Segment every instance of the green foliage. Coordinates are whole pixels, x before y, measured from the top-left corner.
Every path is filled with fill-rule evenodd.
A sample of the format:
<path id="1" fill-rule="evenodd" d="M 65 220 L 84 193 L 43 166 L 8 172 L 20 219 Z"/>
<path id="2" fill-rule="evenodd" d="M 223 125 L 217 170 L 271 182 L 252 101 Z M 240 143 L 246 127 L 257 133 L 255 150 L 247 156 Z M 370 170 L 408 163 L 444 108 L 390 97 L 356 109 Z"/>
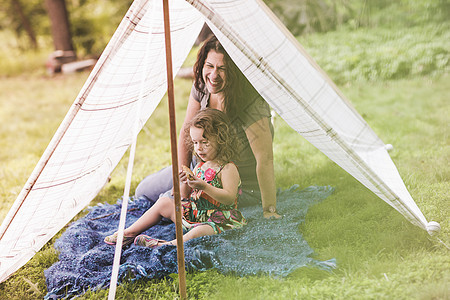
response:
<path id="1" fill-rule="evenodd" d="M 317 32 L 326 32 L 340 27 L 349 25 L 353 28 L 366 27 L 384 27 L 393 29 L 399 25 L 408 26 L 417 26 L 428 23 L 433 23 L 438 24 L 443 21 L 447 21 L 450 10 L 450 3 L 446 0 L 401 0 L 397 1 L 381 0 L 374 1 L 350 0 L 318 0 L 314 1 L 302 0 L 263 0 L 294 35 L 302 35 Z"/>
<path id="2" fill-rule="evenodd" d="M 341 29 L 337 31 L 298 38 L 310 54 L 335 82 L 342 84 L 350 82 L 358 82 L 368 80 L 391 80 L 420 75 L 429 75 L 433 76 L 448 73 L 450 66 L 450 23 L 446 22 L 438 26 L 430 24 L 418 27 L 408 28 L 400 27 L 395 29 L 379 28 L 369 30 L 362 28 L 357 30 Z"/>
<path id="3" fill-rule="evenodd" d="M 295 35 L 305 34 L 315 32 L 325 32 L 336 28 L 336 26 L 345 22 L 352 10 L 348 0 L 340 0 L 336 1 L 320 0 L 315 1 L 301 0 L 291 1 L 293 0 L 265 0 L 266 3 L 291 32 Z"/>
<path id="4" fill-rule="evenodd" d="M 69 15 L 70 19 L 74 44 L 79 56 L 94 55 L 100 55 L 107 43 L 111 38 L 114 32 L 131 4 L 132 1 L 119 1 L 103 0 L 99 1 L 87 0 L 82 1 L 78 0 L 66 0 L 68 4 Z"/>
<path id="5" fill-rule="evenodd" d="M 284 23 L 294 35 L 304 34 L 314 32 L 326 32 L 343 26 L 360 27 L 384 27 L 393 30 L 399 25 L 408 26 L 419 26 L 429 23 L 437 24 L 447 21 L 450 10 L 450 3 L 446 0 L 427 0 L 413 1 L 409 0 L 391 1 L 384 0 L 374 1 L 348 0 L 321 0 L 317 1 L 297 0 L 264 0 L 267 4 Z M 132 0 L 66 0 L 75 47 L 81 56 L 92 55 L 99 55 L 132 2 Z M 50 23 L 45 8 L 44 1 L 34 0 L 22 1 L 21 2 L 26 16 L 39 39 L 51 37 L 50 32 Z M 10 0 L 0 0 L 0 30 L 11 30 L 17 34 L 17 40 L 21 42 L 15 44 L 23 50 L 29 48 L 29 43 L 24 37 L 25 31 L 22 23 L 13 9 Z"/>
<path id="6" fill-rule="evenodd" d="M 67 10 L 68 10 L 74 44 L 79 56 L 94 55 L 100 55 L 112 35 L 131 4 L 132 0 L 121 1 L 119 0 L 66 0 Z M 11 31 L 16 34 L 15 43 L 10 43 L 11 51 L 18 50 L 23 51 L 29 49 L 30 45 L 25 36 L 25 32 L 22 22 L 13 9 L 10 0 L 0 0 L 0 31 Z M 25 15 L 29 21 L 39 40 L 51 40 L 50 23 L 45 7 L 45 1 L 33 0 L 22 1 L 19 2 L 22 4 Z M 38 43 L 39 47 L 47 48 L 49 43 Z"/>
<path id="7" fill-rule="evenodd" d="M 25 29 L 23 24 L 13 7 L 12 2 L 14 1 L 6 0 L 0 0 L 0 31 L 11 31 L 15 33 L 18 42 L 14 45 L 23 51 L 30 48 L 29 41 L 26 40 L 25 35 Z M 50 22 L 48 17 L 42 0 L 21 0 L 20 3 L 23 9 L 23 11 L 34 31 L 37 36 L 49 36 L 50 32 Z"/>
<path id="8" fill-rule="evenodd" d="M 398 1 L 389 1 L 389 4 L 383 9 L 376 9 L 373 15 L 367 23 L 371 26 L 384 26 L 392 28 L 401 24 L 405 26 L 417 26 L 430 23 L 437 25 L 442 22 L 448 21 L 448 16 L 450 12 L 450 2 L 446 0 L 423 0 L 419 1 L 415 0 L 402 0 Z M 372 5 L 379 2 L 377 1 L 366 1 Z"/>

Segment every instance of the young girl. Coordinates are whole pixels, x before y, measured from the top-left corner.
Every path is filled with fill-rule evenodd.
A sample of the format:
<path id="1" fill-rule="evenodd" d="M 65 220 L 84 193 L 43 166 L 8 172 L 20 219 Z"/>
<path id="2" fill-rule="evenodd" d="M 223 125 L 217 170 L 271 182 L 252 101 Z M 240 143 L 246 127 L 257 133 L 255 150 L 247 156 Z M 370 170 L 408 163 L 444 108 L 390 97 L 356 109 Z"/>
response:
<path id="1" fill-rule="evenodd" d="M 218 110 L 208 108 L 198 112 L 185 129 L 189 138 L 186 143 L 201 161 L 195 166 L 193 176 L 184 170 L 180 171 L 180 181 L 188 184 L 192 189 L 189 199 L 183 199 L 183 228 L 188 231 L 183 237 L 184 241 L 201 236 L 217 234 L 225 230 L 243 227 L 247 221 L 237 209 L 237 202 L 240 179 L 237 167 L 230 161 L 236 157 L 237 141 L 229 121 L 224 113 Z M 125 229 L 123 245 L 133 242 L 138 245 L 154 248 L 166 244 L 176 245 L 176 240 L 168 241 L 158 240 L 148 236 L 139 234 L 158 223 L 163 217 L 168 218 L 175 222 L 175 207 L 174 200 L 167 197 L 161 198 L 132 225 Z M 104 239 L 105 243 L 113 245 L 117 239 L 117 232 Z"/>

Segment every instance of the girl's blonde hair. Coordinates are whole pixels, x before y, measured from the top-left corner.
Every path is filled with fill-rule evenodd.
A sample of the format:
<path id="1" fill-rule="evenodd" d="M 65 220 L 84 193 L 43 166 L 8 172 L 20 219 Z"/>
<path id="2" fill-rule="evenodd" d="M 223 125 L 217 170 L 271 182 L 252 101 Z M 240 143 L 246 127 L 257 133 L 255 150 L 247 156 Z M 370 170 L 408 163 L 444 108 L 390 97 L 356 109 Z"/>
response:
<path id="1" fill-rule="evenodd" d="M 218 146 L 217 153 L 217 160 L 224 163 L 237 159 L 238 149 L 236 134 L 226 114 L 218 109 L 207 108 L 199 111 L 184 129 L 186 133 L 186 144 L 191 151 L 193 151 L 193 143 L 190 136 L 190 128 L 193 127 L 204 129 L 203 137 L 209 140 L 216 142 Z"/>

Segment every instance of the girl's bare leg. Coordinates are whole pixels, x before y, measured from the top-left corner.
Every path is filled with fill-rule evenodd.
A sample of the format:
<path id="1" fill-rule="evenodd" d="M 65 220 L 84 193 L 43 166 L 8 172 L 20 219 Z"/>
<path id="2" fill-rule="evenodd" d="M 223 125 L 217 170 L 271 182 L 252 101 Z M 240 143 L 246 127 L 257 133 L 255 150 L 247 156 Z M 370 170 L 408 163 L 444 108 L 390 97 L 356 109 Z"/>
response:
<path id="1" fill-rule="evenodd" d="M 185 242 L 191 239 L 203 236 L 212 235 L 216 234 L 215 233 L 213 229 L 210 225 L 206 224 L 195 227 L 184 235 L 183 238 L 183 242 Z M 174 240 L 166 242 L 158 243 L 158 247 L 166 244 L 176 245 L 176 239 L 174 239 Z"/>
<path id="2" fill-rule="evenodd" d="M 131 236 L 136 236 L 151 227 L 157 224 L 163 217 L 171 219 L 173 221 L 175 221 L 175 217 L 174 200 L 167 197 L 157 199 L 157 202 L 148 210 L 134 223 L 130 227 L 126 228 L 124 232 L 124 236 L 130 237 Z"/>

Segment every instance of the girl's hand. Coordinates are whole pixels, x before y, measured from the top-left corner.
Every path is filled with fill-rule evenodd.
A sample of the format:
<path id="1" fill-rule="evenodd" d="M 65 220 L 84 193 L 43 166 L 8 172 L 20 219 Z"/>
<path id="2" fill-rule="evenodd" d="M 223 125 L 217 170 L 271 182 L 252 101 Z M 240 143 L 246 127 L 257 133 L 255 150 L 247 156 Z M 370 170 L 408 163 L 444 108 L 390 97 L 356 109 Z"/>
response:
<path id="1" fill-rule="evenodd" d="M 201 179 L 194 176 L 194 177 L 191 178 L 193 179 L 187 178 L 187 184 L 192 188 L 200 190 L 204 190 L 205 188 L 208 184 L 207 182 Z"/>
<path id="2" fill-rule="evenodd" d="M 207 184 L 205 181 L 196 177 L 191 170 L 184 166 L 183 165 L 183 169 L 179 171 L 180 181 L 183 183 L 187 184 L 189 187 L 201 190 L 203 190 Z"/>
<path id="3" fill-rule="evenodd" d="M 195 177 L 194 173 L 187 167 L 183 165 L 181 170 L 179 172 L 179 177 L 181 182 L 187 184 L 188 179 L 189 180 L 193 180 Z"/>
<path id="4" fill-rule="evenodd" d="M 183 171 L 186 175 L 188 179 L 192 180 L 195 176 L 194 174 L 187 166 L 183 165 L 182 168 Z"/>

